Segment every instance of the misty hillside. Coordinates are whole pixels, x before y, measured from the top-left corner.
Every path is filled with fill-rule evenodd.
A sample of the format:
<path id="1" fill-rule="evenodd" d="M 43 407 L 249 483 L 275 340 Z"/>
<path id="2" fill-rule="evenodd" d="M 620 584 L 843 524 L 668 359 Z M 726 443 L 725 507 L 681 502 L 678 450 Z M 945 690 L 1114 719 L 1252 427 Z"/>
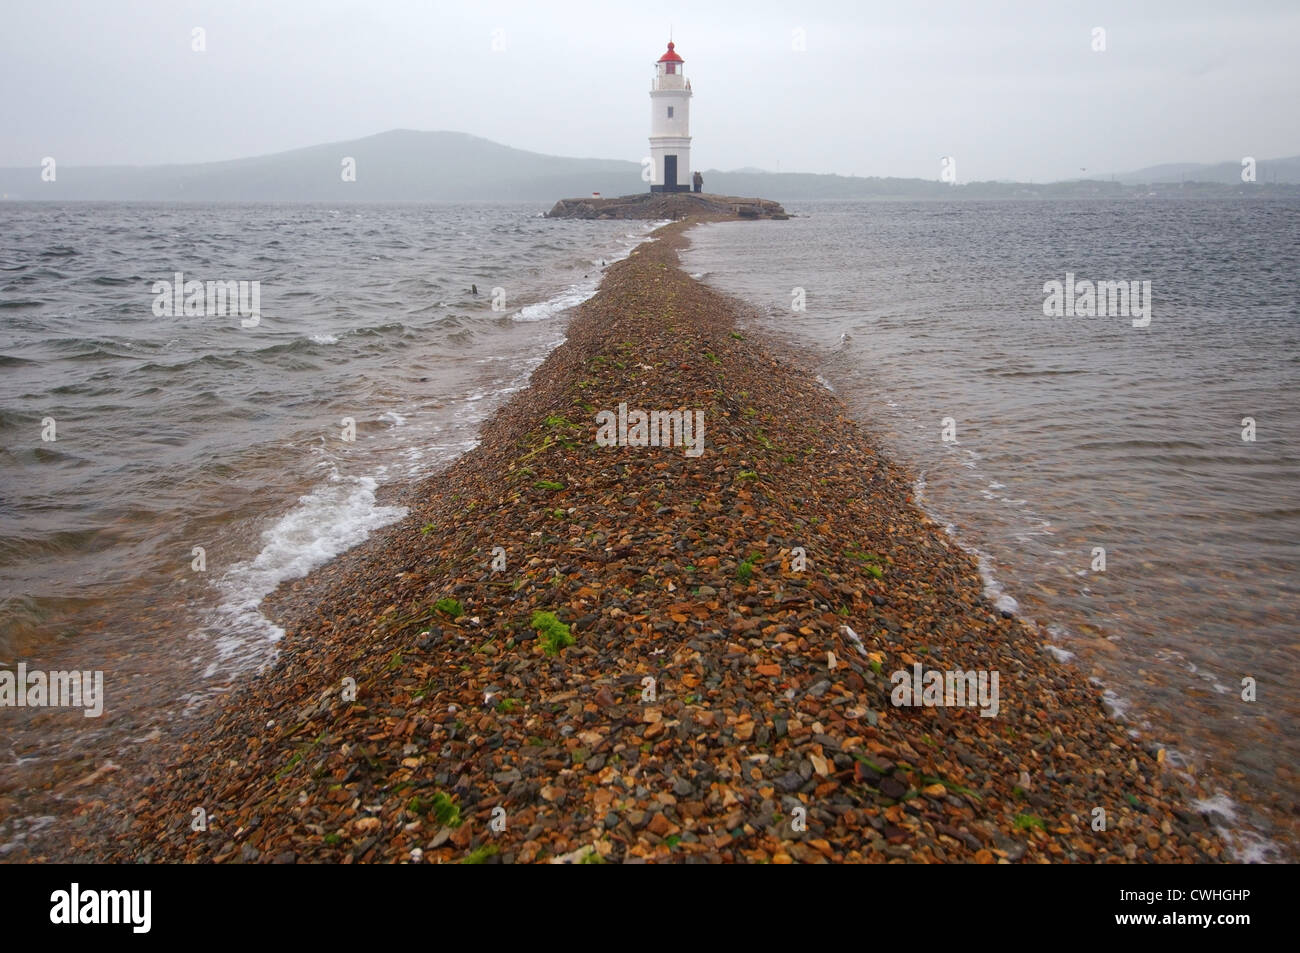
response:
<path id="1" fill-rule="evenodd" d="M 640 191 L 640 164 L 629 161 L 556 157 L 516 149 L 463 133 L 395 130 L 356 140 L 322 145 L 251 158 L 202 164 L 141 167 L 78 167 L 59 164 L 55 183 L 41 182 L 39 167 L 0 169 L 0 192 L 19 199 L 59 198 L 64 199 L 259 201 L 379 201 L 552 200 L 559 196 L 584 195 L 594 191 L 614 193 Z M 355 181 L 342 180 L 344 157 L 355 159 Z"/>
<path id="2" fill-rule="evenodd" d="M 588 196 L 593 192 L 616 196 L 644 191 L 639 161 L 550 156 L 517 149 L 464 133 L 395 130 L 360 139 L 235 160 L 187 165 L 90 167 L 59 164 L 55 182 L 42 182 L 40 166 L 0 169 L 0 197 L 17 200 L 252 201 L 533 201 L 549 205 L 560 198 Z M 1088 180 L 1043 184 L 977 182 L 955 186 L 927 179 L 764 172 L 750 167 L 731 172 L 703 171 L 705 192 L 764 197 L 784 202 L 825 199 L 1090 198 L 1122 194 L 1126 184 L 1216 182 L 1225 194 L 1236 194 L 1241 186 L 1239 163 L 1214 165 L 1169 165 L 1117 176 L 1114 181 Z M 1258 183 L 1300 182 L 1300 158 L 1259 161 Z M 355 159 L 355 181 L 343 181 L 343 158 Z"/>
<path id="3" fill-rule="evenodd" d="M 1243 168 L 1241 160 L 1213 164 L 1175 163 L 1164 164 L 1145 168 L 1132 172 L 1114 175 L 1115 181 L 1129 185 L 1178 183 L 1183 182 L 1206 182 L 1240 186 Z M 1256 157 L 1256 183 L 1300 184 L 1300 156 L 1275 159 L 1263 159 Z"/>

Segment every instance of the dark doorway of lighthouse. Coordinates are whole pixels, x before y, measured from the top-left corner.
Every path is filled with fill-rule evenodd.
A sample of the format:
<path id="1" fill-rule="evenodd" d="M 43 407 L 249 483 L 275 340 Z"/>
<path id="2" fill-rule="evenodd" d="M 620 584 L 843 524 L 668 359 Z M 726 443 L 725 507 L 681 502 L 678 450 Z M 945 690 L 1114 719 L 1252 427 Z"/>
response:
<path id="1" fill-rule="evenodd" d="M 664 160 L 664 191 L 676 191 L 677 181 L 677 155 L 665 155 Z"/>

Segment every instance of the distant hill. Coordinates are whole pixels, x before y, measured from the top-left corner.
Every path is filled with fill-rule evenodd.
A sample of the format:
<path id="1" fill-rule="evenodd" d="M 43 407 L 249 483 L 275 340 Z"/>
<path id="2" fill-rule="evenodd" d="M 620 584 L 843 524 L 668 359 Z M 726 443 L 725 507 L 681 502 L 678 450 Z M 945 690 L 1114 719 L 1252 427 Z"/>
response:
<path id="1" fill-rule="evenodd" d="M 43 182 L 39 166 L 0 169 L 0 197 L 18 200 L 227 201 L 536 201 L 550 207 L 557 199 L 590 196 L 591 192 L 616 197 L 646 190 L 639 161 L 552 156 L 521 150 L 460 132 L 395 130 L 360 139 L 235 160 L 184 165 L 83 167 L 59 164 L 55 182 Z M 901 199 L 1092 198 L 1123 195 L 1126 183 L 1174 183 L 1176 190 L 1160 189 L 1157 194 L 1244 194 L 1239 165 L 1226 163 L 1215 166 L 1162 166 L 1117 177 L 1115 181 L 1088 180 L 1042 184 L 979 182 L 954 186 L 934 180 L 767 172 L 751 168 L 726 172 L 704 170 L 706 192 L 765 198 L 780 201 Z M 1289 186 L 1268 186 L 1275 174 L 1278 182 L 1300 182 L 1300 158 L 1260 161 L 1254 194 L 1289 193 Z M 343 181 L 343 159 L 355 160 L 356 181 Z M 1185 188 L 1182 178 L 1220 185 Z"/>
<path id="2" fill-rule="evenodd" d="M 1188 182 L 1216 183 L 1230 185 L 1240 185 L 1243 168 L 1240 159 L 1213 164 L 1175 163 L 1159 165 L 1113 176 L 1116 181 L 1128 185 L 1161 184 Z M 1256 184 L 1300 184 L 1300 156 L 1275 159 L 1262 159 L 1256 157 Z"/>
<path id="3" fill-rule="evenodd" d="M 58 164 L 56 182 L 41 182 L 39 167 L 0 169 L 0 194 L 23 199 L 197 200 L 212 201 L 351 201 L 554 200 L 557 196 L 584 195 L 596 190 L 613 194 L 640 190 L 640 164 L 630 161 L 558 157 L 516 149 L 465 133 L 395 130 L 356 140 L 315 146 L 270 155 L 212 163 L 139 167 L 80 167 Z M 344 157 L 355 159 L 356 181 L 342 180 Z"/>

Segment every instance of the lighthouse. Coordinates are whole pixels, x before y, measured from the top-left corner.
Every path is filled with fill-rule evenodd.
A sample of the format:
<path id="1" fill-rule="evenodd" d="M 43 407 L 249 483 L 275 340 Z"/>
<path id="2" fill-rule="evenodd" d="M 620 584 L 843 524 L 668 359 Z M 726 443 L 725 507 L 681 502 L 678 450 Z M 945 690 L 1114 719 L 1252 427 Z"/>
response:
<path id="1" fill-rule="evenodd" d="M 652 192 L 690 191 L 691 174 L 690 169 L 689 105 L 692 94 L 691 86 L 684 74 L 684 60 L 675 50 L 674 43 L 670 41 L 664 54 L 657 62 L 650 92 L 652 115 L 649 141 L 653 166 Z"/>

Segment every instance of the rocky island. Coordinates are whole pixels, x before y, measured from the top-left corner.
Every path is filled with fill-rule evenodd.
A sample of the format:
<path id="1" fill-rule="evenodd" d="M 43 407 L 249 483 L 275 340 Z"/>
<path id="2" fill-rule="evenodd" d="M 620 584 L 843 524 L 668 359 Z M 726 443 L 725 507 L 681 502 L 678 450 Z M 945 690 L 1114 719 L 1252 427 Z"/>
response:
<path id="1" fill-rule="evenodd" d="M 767 219 L 784 220 L 790 218 L 781 205 L 771 200 L 686 192 L 648 192 L 612 198 L 572 198 L 559 200 L 547 214 L 548 218 L 674 220 L 695 216 L 716 219 Z"/>

